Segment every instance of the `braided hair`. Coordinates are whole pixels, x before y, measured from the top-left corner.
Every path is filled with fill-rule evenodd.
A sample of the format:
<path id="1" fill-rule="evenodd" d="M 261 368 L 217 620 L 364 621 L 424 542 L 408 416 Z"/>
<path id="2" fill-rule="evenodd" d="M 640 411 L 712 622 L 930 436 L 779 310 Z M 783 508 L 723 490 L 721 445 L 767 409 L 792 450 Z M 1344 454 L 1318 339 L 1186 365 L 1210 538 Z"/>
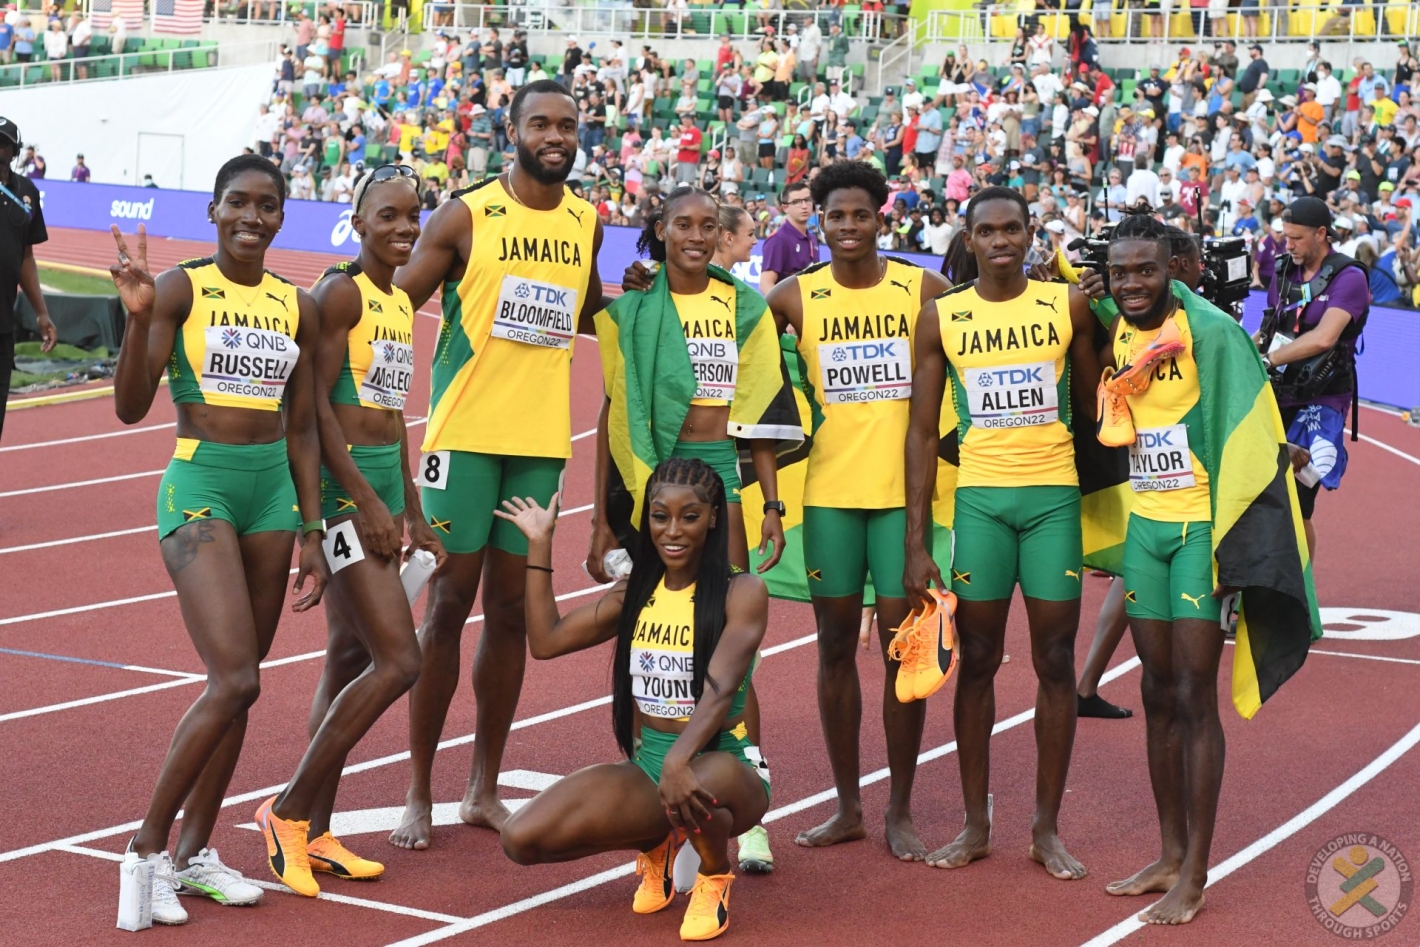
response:
<path id="1" fill-rule="evenodd" d="M 632 555 L 633 566 L 624 595 L 613 662 L 613 728 L 617 743 L 629 759 L 634 756 L 635 703 L 631 684 L 631 645 L 638 620 L 665 573 L 665 566 L 653 544 L 649 527 L 650 507 L 657 492 L 664 486 L 687 486 L 715 511 L 715 525 L 709 528 L 697 565 L 694 615 L 692 695 L 698 702 L 707 684 L 718 693 L 721 686 L 706 674 L 724 628 L 726 604 L 731 571 L 728 554 L 729 521 L 724 483 L 712 467 L 698 458 L 672 458 L 658 464 L 647 483 L 639 532 Z"/>
<path id="2" fill-rule="evenodd" d="M 646 253 L 654 261 L 664 263 L 667 258 L 667 250 L 665 242 L 656 234 L 656 228 L 659 223 L 670 218 L 672 206 L 687 197 L 696 196 L 704 197 L 716 205 L 718 212 L 718 204 L 713 196 L 701 188 L 687 184 L 682 184 L 677 186 L 666 195 L 661 205 L 651 209 L 645 214 L 642 232 L 637 239 L 637 252 Z"/>

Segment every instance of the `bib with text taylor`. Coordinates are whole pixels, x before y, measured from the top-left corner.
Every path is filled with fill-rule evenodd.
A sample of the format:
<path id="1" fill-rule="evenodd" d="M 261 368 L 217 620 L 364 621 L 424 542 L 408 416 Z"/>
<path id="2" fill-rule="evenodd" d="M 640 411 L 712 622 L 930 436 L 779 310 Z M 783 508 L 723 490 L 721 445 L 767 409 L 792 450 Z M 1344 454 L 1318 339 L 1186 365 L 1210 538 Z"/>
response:
<path id="1" fill-rule="evenodd" d="M 1195 480 L 1189 447 L 1187 426 L 1183 423 L 1165 427 L 1139 429 L 1136 433 L 1136 441 L 1129 449 L 1130 485 L 1135 492 L 1175 490 L 1195 486 Z"/>
<path id="2" fill-rule="evenodd" d="M 827 405 L 909 399 L 911 395 L 911 342 L 907 337 L 871 341 L 819 344 L 818 349 L 823 399 Z"/>
<path id="3" fill-rule="evenodd" d="M 205 331 L 205 353 L 200 388 L 203 392 L 245 397 L 281 400 L 286 384 L 299 356 L 299 348 L 294 340 L 283 333 L 267 329 L 224 326 L 206 326 Z"/>
<path id="4" fill-rule="evenodd" d="M 972 426 L 986 429 L 1017 428 L 1051 424 L 1057 420 L 1059 415 L 1055 370 L 1052 362 L 1035 363 L 964 369 L 960 375 L 967 394 Z"/>
<path id="5" fill-rule="evenodd" d="M 507 274 L 502 280 L 491 333 L 493 337 L 545 348 L 569 349 L 575 334 L 578 292 L 568 287 Z"/>

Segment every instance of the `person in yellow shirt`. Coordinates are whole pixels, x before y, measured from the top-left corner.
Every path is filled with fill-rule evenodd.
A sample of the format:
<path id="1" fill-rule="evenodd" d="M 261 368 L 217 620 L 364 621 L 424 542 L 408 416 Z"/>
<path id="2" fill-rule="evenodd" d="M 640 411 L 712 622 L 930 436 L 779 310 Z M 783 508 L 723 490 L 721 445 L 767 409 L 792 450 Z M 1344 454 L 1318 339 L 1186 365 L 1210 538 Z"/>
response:
<path id="1" fill-rule="evenodd" d="M 416 114 L 407 111 L 398 122 L 399 141 L 398 148 L 401 158 L 408 163 L 413 157 L 414 144 L 420 135 L 420 127 Z"/>
<path id="2" fill-rule="evenodd" d="M 1399 110 L 1399 106 L 1396 102 L 1384 95 L 1378 86 L 1377 97 L 1369 103 L 1374 112 L 1374 121 L 1377 126 L 1388 126 L 1392 124 Z"/>

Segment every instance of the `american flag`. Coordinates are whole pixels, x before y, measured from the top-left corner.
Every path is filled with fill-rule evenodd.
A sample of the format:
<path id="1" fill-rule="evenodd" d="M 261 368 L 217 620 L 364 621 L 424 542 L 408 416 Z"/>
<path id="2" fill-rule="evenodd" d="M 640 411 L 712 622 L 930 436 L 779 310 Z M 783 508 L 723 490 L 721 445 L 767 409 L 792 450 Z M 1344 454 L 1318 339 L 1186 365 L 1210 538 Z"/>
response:
<path id="1" fill-rule="evenodd" d="M 158 33 L 195 35 L 201 32 L 204 0 L 153 0 L 153 32 Z M 113 0 L 117 4 L 121 0 Z"/>
<path id="2" fill-rule="evenodd" d="M 145 0 L 92 0 L 90 7 L 96 29 L 106 31 L 114 17 L 122 18 L 130 32 L 135 32 L 141 28 L 144 17 Z"/>

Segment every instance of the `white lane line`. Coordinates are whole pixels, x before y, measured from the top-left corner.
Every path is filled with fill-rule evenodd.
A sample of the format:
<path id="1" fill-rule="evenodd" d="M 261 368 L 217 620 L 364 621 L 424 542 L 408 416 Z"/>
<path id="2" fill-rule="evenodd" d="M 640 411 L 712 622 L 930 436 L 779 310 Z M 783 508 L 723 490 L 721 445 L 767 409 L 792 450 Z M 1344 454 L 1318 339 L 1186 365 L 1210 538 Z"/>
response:
<path id="1" fill-rule="evenodd" d="M 334 903 L 357 906 L 442 923 L 457 923 L 463 920 L 457 916 L 323 891 L 316 898 Z M 55 846 L 54 850 L 62 852 L 116 862 L 124 860 L 122 854 L 76 845 Z M 246 877 L 247 882 L 266 890 L 293 894 L 289 888 L 278 883 Z"/>
<path id="2" fill-rule="evenodd" d="M 154 470 L 82 481 L 48 485 L 4 492 L 0 492 L 0 498 L 6 498 L 52 492 L 143 478 L 160 475 L 164 473 L 163 469 Z"/>
<path id="3" fill-rule="evenodd" d="M 28 544 L 11 547 L 0 548 L 0 554 L 11 554 L 105 539 L 153 532 L 158 528 L 154 525 L 68 538 Z"/>
<path id="4" fill-rule="evenodd" d="M 170 429 L 176 427 L 176 421 L 163 424 L 159 424 L 90 435 L 79 436 L 39 442 L 0 447 L 0 453 L 19 451 L 58 446 Z"/>
<path id="5" fill-rule="evenodd" d="M 636 867 L 631 863 L 607 870 L 444 927 L 393 943 L 387 947 L 422 947 L 521 914 L 538 907 L 631 875 Z M 769 811 L 763 820 L 766 824 L 837 799 L 836 790 L 831 788 Z M 1019 726 L 1033 719 L 1035 711 L 1032 707 L 994 725 L 991 732 L 993 736 Z M 919 754 L 919 766 L 955 752 L 958 744 L 953 741 Z M 1138 667 L 1141 663 L 1137 657 L 1123 662 L 1102 676 L 1101 684 L 1107 683 Z M 883 768 L 859 778 L 860 786 L 865 787 L 889 778 L 889 769 Z M 813 640 L 814 635 L 796 640 L 804 643 Z"/>
<path id="6" fill-rule="evenodd" d="M 1367 654 L 1324 650 L 1313 647 L 1309 650 L 1309 654 L 1317 654 L 1344 657 L 1381 662 L 1420 665 L 1420 660 Z"/>
<path id="7" fill-rule="evenodd" d="M 1359 435 L 1360 440 L 1371 444 L 1412 463 L 1420 467 L 1420 459 L 1386 443 L 1364 434 Z M 1349 433 L 1350 429 L 1344 429 Z"/>
<path id="8" fill-rule="evenodd" d="M 66 846 L 76 845 L 133 831 L 142 824 L 139 820 L 74 836 L 0 853 L 0 864 Z M 514 722 L 510 729 L 516 731 L 567 717 L 610 704 L 612 699 L 610 695 L 596 698 Z M 411 757 L 408 750 L 359 763 L 347 765 L 342 771 L 342 777 L 406 761 Z M 225 798 L 222 803 L 222 808 L 265 798 L 282 789 L 285 784 L 278 784 Z M 441 741 L 435 751 L 443 750 L 472 743 L 477 734 L 472 733 Z M 1138 663 L 1137 659 L 1130 659 L 1133 663 L 1127 662 L 1104 676 L 1101 683 L 1107 682 Z M 770 650 L 777 652 L 806 644 L 813 640 L 813 636 L 807 636 Z M 145 692 L 190 683 L 185 681 L 172 681 L 141 690 Z M 600 586 L 561 596 L 559 600 L 596 591 Z M 91 703 L 108 697 L 86 699 Z M 34 711 L 20 713 L 32 715 Z"/>
<path id="9" fill-rule="evenodd" d="M 1272 849 L 1327 813 L 1373 779 L 1420 742 L 1420 723 L 1367 765 L 1306 809 L 1210 870 L 1206 887 L 1211 887 Z M 1086 942 L 1082 947 L 1108 947 L 1148 925 L 1132 916 Z M 1145 905 L 1136 914 L 1148 909 Z"/>

